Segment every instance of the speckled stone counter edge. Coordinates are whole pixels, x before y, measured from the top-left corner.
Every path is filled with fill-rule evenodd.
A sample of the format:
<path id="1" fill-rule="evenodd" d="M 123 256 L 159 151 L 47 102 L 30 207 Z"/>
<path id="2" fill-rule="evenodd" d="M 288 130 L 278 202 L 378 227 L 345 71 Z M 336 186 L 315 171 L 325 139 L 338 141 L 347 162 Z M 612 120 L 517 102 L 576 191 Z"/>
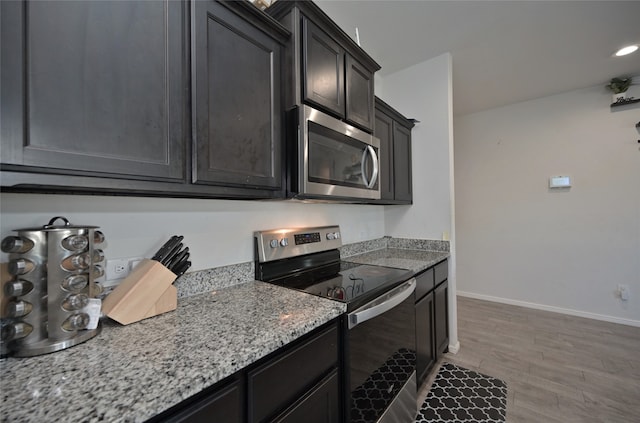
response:
<path id="1" fill-rule="evenodd" d="M 0 361 L 1 388 L 6 401 L 0 402 L 0 422 L 44 422 L 54 421 L 131 423 L 144 421 L 190 397 L 342 314 L 347 309 L 344 304 L 258 281 L 253 281 L 181 300 L 177 310 L 124 326 L 106 320 L 101 334 L 85 343 L 52 354 L 26 358 L 7 358 Z"/>
<path id="2" fill-rule="evenodd" d="M 175 283 L 178 293 L 178 298 L 184 298 L 248 282 L 255 279 L 255 266 L 253 261 L 188 273 L 179 278 Z M 390 248 L 397 249 L 420 250 L 449 252 L 449 241 L 418 239 L 396 238 L 386 236 L 382 238 L 343 245 L 340 249 L 341 257 L 346 258 L 373 251 Z"/>

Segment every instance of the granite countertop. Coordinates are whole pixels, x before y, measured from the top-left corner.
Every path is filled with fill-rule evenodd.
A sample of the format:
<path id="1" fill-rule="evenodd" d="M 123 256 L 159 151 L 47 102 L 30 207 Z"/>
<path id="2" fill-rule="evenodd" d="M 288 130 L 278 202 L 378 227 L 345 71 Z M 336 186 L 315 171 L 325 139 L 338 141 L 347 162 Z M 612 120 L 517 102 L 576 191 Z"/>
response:
<path id="1" fill-rule="evenodd" d="M 68 421 L 82 421 L 135 422 L 144 421 L 175 405 L 338 316 L 346 310 L 344 304 L 261 282 L 253 281 L 179 300 L 177 310 L 123 327 L 110 320 L 104 320 L 102 332 L 84 343 L 59 352 L 30 358 L 9 358 L 0 360 L 0 374 L 3 400 L 0 406 L 1 422 Z"/>
<path id="2" fill-rule="evenodd" d="M 450 253 L 442 251 L 413 250 L 394 248 L 386 248 L 344 258 L 342 260 L 357 263 L 393 267 L 411 270 L 418 273 L 428 268 L 449 257 Z"/>

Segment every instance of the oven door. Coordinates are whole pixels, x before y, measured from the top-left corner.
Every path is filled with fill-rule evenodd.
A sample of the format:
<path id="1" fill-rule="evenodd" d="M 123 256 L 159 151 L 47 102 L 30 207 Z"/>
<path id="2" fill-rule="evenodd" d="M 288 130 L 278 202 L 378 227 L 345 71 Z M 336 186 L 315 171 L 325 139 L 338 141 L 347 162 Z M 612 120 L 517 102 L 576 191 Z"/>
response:
<path id="1" fill-rule="evenodd" d="M 303 195 L 333 196 L 340 197 L 370 199 L 380 199 L 379 168 L 379 153 L 380 143 L 378 139 L 369 134 L 308 106 L 304 106 L 304 124 L 302 137 L 303 145 L 300 151 L 303 155 L 301 159 L 302 178 L 301 185 Z"/>
<path id="2" fill-rule="evenodd" d="M 415 322 L 414 295 L 416 283 L 415 279 L 411 279 L 347 315 L 347 352 L 346 363 L 348 370 L 351 409 L 350 414 L 351 423 L 391 422 L 395 423 L 414 422 L 417 412 L 417 394 L 415 364 L 416 360 L 415 345 Z"/>

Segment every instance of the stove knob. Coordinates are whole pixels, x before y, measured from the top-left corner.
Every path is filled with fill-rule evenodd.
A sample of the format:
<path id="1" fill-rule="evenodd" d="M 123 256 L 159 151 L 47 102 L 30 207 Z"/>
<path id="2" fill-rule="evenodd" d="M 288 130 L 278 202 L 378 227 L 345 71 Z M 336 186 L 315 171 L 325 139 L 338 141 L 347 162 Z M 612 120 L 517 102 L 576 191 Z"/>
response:
<path id="1" fill-rule="evenodd" d="M 335 234 L 333 233 L 327 233 L 326 236 L 327 240 L 333 240 L 335 238 Z"/>
<path id="2" fill-rule="evenodd" d="M 280 244 L 283 248 L 284 247 L 288 246 L 288 239 L 286 238 L 284 238 L 280 240 Z"/>
<path id="3" fill-rule="evenodd" d="M 334 233 L 335 239 L 339 239 L 340 237 L 340 232 L 336 232 Z"/>
<path id="4" fill-rule="evenodd" d="M 277 239 L 272 239 L 270 242 L 270 247 L 273 248 L 277 248 L 279 244 Z"/>

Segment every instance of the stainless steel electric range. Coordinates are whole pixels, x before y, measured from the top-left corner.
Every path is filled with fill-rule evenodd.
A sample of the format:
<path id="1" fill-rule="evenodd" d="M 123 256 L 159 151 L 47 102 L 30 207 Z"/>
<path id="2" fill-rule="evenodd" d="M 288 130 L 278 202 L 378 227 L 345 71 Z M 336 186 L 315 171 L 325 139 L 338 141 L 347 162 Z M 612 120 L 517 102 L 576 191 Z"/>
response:
<path id="1" fill-rule="evenodd" d="M 344 413 L 346 422 L 357 423 L 391 422 L 398 423 L 415 421 L 417 410 L 416 398 L 417 394 L 415 366 L 415 324 L 414 295 L 416 283 L 411 271 L 387 267 L 351 263 L 341 260 L 339 249 L 342 245 L 340 228 L 336 226 L 255 231 L 255 259 L 256 279 L 345 303 L 348 309 L 343 322 L 343 349 L 345 400 L 348 410 Z"/>

